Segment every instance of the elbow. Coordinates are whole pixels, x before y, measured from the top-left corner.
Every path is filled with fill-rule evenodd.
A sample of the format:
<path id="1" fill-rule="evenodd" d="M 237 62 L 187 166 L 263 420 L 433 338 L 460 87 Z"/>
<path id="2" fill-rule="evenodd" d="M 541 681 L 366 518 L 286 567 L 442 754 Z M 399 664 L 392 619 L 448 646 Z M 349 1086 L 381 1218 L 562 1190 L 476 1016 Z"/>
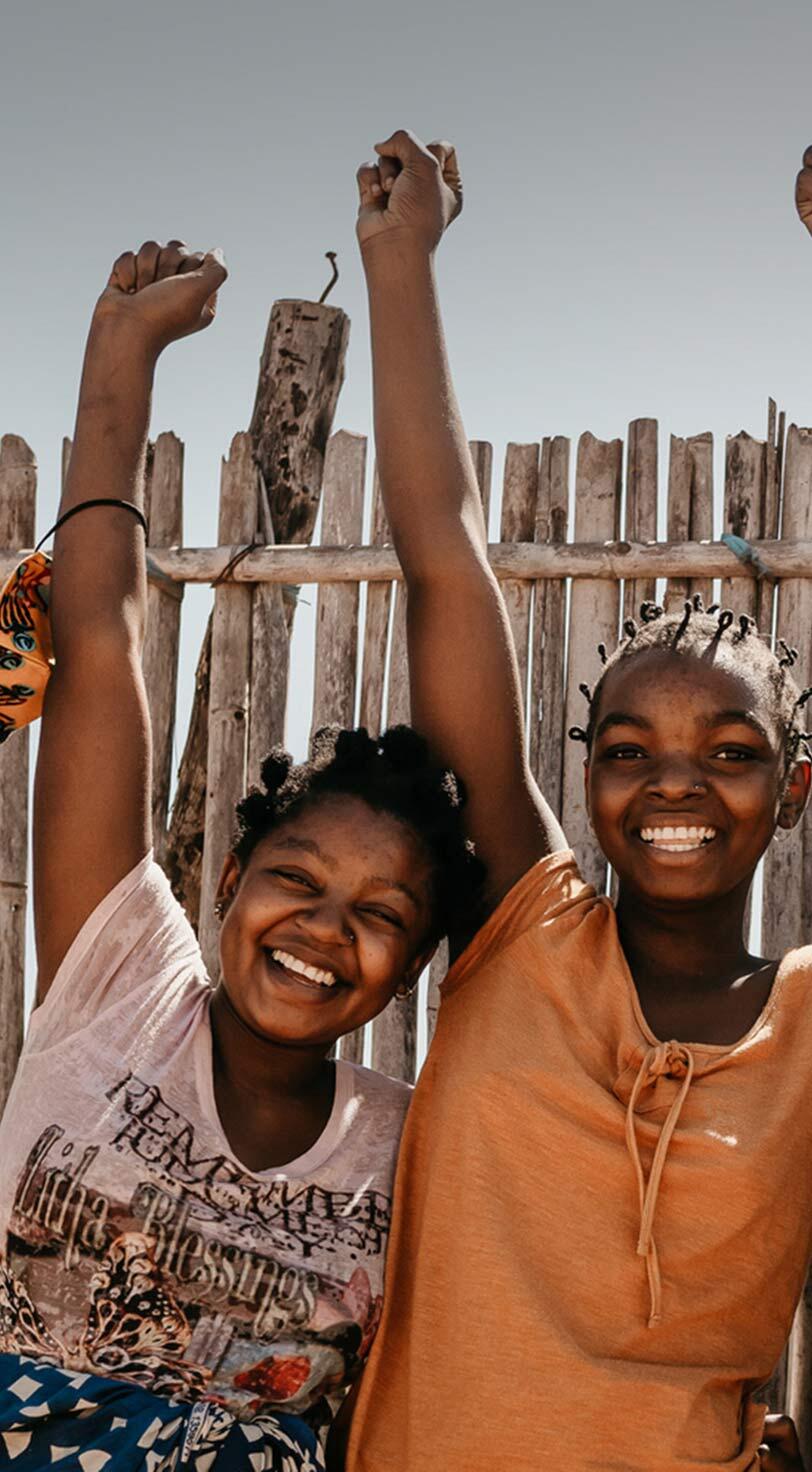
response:
<path id="1" fill-rule="evenodd" d="M 104 621 L 86 617 L 81 614 L 70 616 L 67 628 L 56 623 L 53 630 L 54 657 L 58 666 L 90 664 L 103 668 L 121 666 L 134 660 L 140 661 L 144 632 L 143 619 L 133 611 L 124 611 L 120 617 Z"/>

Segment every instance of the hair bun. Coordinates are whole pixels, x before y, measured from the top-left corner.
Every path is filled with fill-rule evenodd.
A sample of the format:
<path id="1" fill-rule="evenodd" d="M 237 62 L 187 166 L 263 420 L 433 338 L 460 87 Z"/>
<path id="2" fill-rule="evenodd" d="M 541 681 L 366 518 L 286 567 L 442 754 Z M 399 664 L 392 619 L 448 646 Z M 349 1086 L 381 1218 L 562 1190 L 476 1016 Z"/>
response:
<path id="1" fill-rule="evenodd" d="M 261 780 L 269 796 L 276 794 L 289 776 L 293 764 L 291 755 L 281 746 L 276 746 L 269 753 L 262 762 L 260 773 Z"/>
<path id="2" fill-rule="evenodd" d="M 409 771 L 426 765 L 428 761 L 428 742 L 408 725 L 400 724 L 387 729 L 380 738 L 380 749 L 394 771 Z"/>

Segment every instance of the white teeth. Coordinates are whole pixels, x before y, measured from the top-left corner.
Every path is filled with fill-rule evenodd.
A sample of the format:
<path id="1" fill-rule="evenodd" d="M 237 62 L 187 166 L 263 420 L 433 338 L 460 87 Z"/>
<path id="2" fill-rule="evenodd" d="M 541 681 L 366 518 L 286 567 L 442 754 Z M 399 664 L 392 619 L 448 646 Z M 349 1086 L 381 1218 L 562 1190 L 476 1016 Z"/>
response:
<path id="1" fill-rule="evenodd" d="M 716 837 L 716 829 L 708 826 L 665 826 L 642 828 L 639 833 L 642 841 L 660 849 L 673 852 L 682 852 L 698 848 L 708 843 Z"/>
<path id="2" fill-rule="evenodd" d="M 313 967 L 290 954 L 280 950 L 274 950 L 270 953 L 275 961 L 291 972 L 321 986 L 331 987 L 336 984 L 337 977 L 331 972 Z"/>

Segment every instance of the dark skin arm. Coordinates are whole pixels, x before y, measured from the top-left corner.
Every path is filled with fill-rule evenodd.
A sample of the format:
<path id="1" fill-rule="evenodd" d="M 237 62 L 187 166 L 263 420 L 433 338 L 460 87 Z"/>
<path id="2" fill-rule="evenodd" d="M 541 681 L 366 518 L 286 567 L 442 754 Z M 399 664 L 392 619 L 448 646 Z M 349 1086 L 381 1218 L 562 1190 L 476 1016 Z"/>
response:
<path id="1" fill-rule="evenodd" d="M 462 202 L 455 152 L 448 143 L 425 147 L 403 130 L 377 147 L 379 162 L 359 169 L 360 205 L 358 231 L 369 294 L 373 365 L 376 451 L 387 514 L 408 587 L 408 635 L 413 723 L 425 734 L 438 757 L 461 775 L 468 789 L 467 828 L 489 872 L 488 904 L 494 907 L 522 874 L 544 854 L 566 847 L 564 836 L 528 769 L 516 661 L 503 598 L 487 562 L 485 526 L 474 471 L 454 391 L 446 353 L 433 264 L 435 249 Z"/>
<path id="2" fill-rule="evenodd" d="M 51 616 L 56 667 L 47 687 L 36 775 L 34 813 L 34 907 L 38 960 L 37 1001 L 42 1001 L 67 950 L 87 917 L 110 889 L 134 867 L 150 848 L 150 728 L 140 661 L 146 606 L 144 535 L 134 516 L 121 508 L 101 507 L 83 511 L 56 533 L 51 590 Z M 164 247 L 148 241 L 136 255 L 127 252 L 116 263 L 94 312 L 85 355 L 73 450 L 60 512 L 98 495 L 142 503 L 142 475 L 154 371 L 159 355 L 171 341 L 208 325 L 214 314 L 214 295 L 227 274 L 219 257 L 191 254 L 180 241 Z"/>

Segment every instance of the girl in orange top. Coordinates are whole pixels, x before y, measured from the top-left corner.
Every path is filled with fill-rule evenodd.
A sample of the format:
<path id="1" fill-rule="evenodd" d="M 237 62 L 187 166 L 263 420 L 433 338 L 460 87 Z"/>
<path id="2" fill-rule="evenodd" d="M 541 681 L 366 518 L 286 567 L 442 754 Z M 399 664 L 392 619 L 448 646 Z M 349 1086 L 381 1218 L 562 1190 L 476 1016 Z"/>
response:
<path id="1" fill-rule="evenodd" d="M 781 1354 L 812 1249 L 812 1006 L 812 949 L 773 958 L 752 955 L 745 939 L 745 904 L 755 868 L 775 832 L 797 825 L 809 793 L 810 769 L 801 695 L 790 674 L 791 654 L 775 655 L 748 621 L 689 605 L 675 618 L 648 606 L 607 663 L 591 699 L 586 731 L 586 798 L 595 834 L 620 883 L 616 908 L 582 881 L 564 835 L 529 772 L 514 654 L 501 593 L 489 568 L 479 495 L 446 360 L 433 268 L 434 249 L 462 203 L 455 150 L 398 131 L 360 171 L 359 237 L 370 295 L 377 451 L 387 511 L 408 587 L 413 721 L 469 787 L 469 831 L 490 874 L 487 910 L 458 941 L 433 1044 L 410 1110 L 400 1157 L 384 1319 L 358 1401 L 348 1456 L 352 1472 L 531 1472 L 551 1458 L 572 1472 L 741 1472 L 758 1466 L 765 1412 L 753 1395 Z M 806 217 L 812 201 L 812 167 L 799 175 L 799 203 Z"/>

